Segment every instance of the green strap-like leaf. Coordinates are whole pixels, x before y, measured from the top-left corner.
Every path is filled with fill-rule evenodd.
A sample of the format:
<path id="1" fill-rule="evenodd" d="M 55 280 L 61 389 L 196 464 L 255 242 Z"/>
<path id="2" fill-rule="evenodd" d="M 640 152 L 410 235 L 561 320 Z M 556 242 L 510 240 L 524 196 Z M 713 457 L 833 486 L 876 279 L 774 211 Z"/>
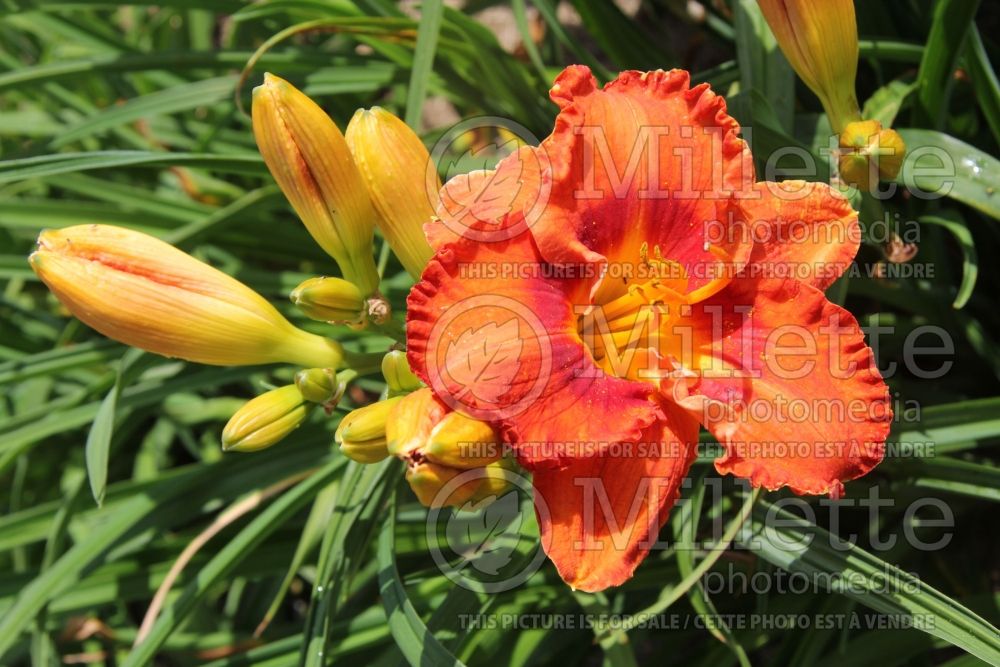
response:
<path id="1" fill-rule="evenodd" d="M 936 128 L 942 128 L 952 85 L 955 65 L 981 0 L 939 0 L 935 5 L 931 26 L 931 30 L 921 61 L 917 79 L 920 108 L 919 119 L 930 122 Z"/>
<path id="2" fill-rule="evenodd" d="M 931 130 L 913 129 L 899 129 L 907 148 L 907 156 L 897 181 L 915 190 L 918 196 L 925 199 L 948 196 L 1000 221 L 1000 196 L 998 196 L 996 174 L 1000 173 L 1000 160 L 947 134 Z"/>
<path id="3" fill-rule="evenodd" d="M 95 502 L 100 506 L 103 502 L 106 490 L 109 454 L 117 416 L 118 401 L 123 389 L 144 366 L 137 363 L 145 353 L 141 350 L 130 348 L 123 356 L 120 362 L 115 384 L 102 401 L 89 431 L 85 447 L 85 457 L 89 482 Z"/>
<path id="4" fill-rule="evenodd" d="M 420 667 L 427 664 L 440 666 L 463 664 L 446 649 L 428 629 L 409 600 L 395 564 L 394 544 L 395 518 L 395 502 L 392 498 L 388 515 L 384 519 L 379 536 L 377 554 L 379 588 L 389 627 L 399 649 L 413 667 Z"/>
<path id="5" fill-rule="evenodd" d="M 442 0 L 424 0 L 421 5 L 421 12 L 413 61 L 407 94 L 405 121 L 413 129 L 419 131 L 423 104 L 432 71 L 437 44 L 440 33 L 444 8 Z"/>
<path id="6" fill-rule="evenodd" d="M 134 667 L 150 664 L 160 647 L 175 628 L 182 623 L 211 588 L 230 574 L 237 565 L 245 559 L 252 556 L 255 548 L 312 500 L 321 489 L 330 483 L 343 467 L 343 459 L 335 458 L 293 488 L 285 492 L 236 535 L 199 571 L 194 579 L 172 603 L 164 609 L 147 636 L 129 655 L 123 667 Z"/>
<path id="7" fill-rule="evenodd" d="M 985 620 L 954 600 L 925 584 L 920 579 L 833 535 L 815 524 L 764 501 L 754 511 L 751 526 L 751 548 L 764 559 L 792 573 L 801 573 L 833 582 L 833 592 L 841 593 L 881 613 L 906 616 L 922 631 L 945 640 L 992 664 L 1000 664 L 1000 632 Z"/>

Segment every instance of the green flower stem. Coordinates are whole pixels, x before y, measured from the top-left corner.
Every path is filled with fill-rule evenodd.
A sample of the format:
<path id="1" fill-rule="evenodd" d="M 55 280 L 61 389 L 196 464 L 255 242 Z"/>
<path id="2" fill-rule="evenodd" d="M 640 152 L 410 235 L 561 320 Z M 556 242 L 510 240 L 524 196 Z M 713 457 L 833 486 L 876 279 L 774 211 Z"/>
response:
<path id="1" fill-rule="evenodd" d="M 346 370 L 342 372 L 352 371 L 356 376 L 374 374 L 381 372 L 381 362 L 385 352 L 369 353 L 358 353 L 345 350 L 343 353 L 343 366 Z M 338 380 L 342 376 L 338 373 Z"/>

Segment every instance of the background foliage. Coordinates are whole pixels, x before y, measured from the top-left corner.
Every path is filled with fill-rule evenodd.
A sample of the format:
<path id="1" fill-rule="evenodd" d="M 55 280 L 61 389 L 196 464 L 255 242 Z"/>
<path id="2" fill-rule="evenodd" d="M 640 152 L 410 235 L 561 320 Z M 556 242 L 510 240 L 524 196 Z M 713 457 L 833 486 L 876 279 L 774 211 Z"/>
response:
<path id="1" fill-rule="evenodd" d="M 320 101 L 342 126 L 357 107 L 381 104 L 420 126 L 430 143 L 444 128 L 440 120 L 419 125 L 425 97 L 444 98 L 460 117 L 488 114 L 509 117 L 543 137 L 555 115 L 546 88 L 562 65 L 583 61 L 605 80 L 621 69 L 685 67 L 729 96 L 731 111 L 748 127 L 759 160 L 790 144 L 818 153 L 828 134 L 816 99 L 792 76 L 752 2 L 648 0 L 617 5 L 601 0 L 571 0 L 577 19 L 553 0 L 467 1 L 459 11 L 430 0 L 416 13 L 384 0 L 149 1 L 124 6 L 93 0 L 0 0 L 0 508 L 0 663 L 43 665 L 71 662 L 135 665 L 325 664 L 348 656 L 365 664 L 491 662 L 510 664 L 676 662 L 691 664 L 973 664 L 998 660 L 997 619 L 998 546 L 994 516 L 1000 492 L 995 446 L 1000 439 L 1000 270 L 988 260 L 1000 252 L 1000 196 L 997 192 L 1000 86 L 991 64 L 999 20 L 995 5 L 968 0 L 858 2 L 861 49 L 859 96 L 870 115 L 895 122 L 911 146 L 941 146 L 954 160 L 958 174 L 949 198 L 925 200 L 900 194 L 863 210 L 863 220 L 917 221 L 919 251 L 913 262 L 934 267 L 933 278 L 852 277 L 831 289 L 863 323 L 894 327 L 880 338 L 880 367 L 903 360 L 911 333 L 931 324 L 949 331 L 955 347 L 950 371 L 931 383 L 902 368 L 889 381 L 898 402 L 919 401 L 919 420 L 896 424 L 892 442 L 934 443 L 933 457 L 892 459 L 847 489 L 849 499 L 865 498 L 873 489 L 896 502 L 872 523 L 866 509 L 842 509 L 839 533 L 858 536 L 856 545 L 834 550 L 823 540 L 795 555 L 766 542 L 758 549 L 671 549 L 653 554 L 629 583 L 604 595 L 573 594 L 547 565 L 521 588 L 490 597 L 454 587 L 432 564 L 424 537 L 424 515 L 392 464 L 358 468 L 330 447 L 337 420 L 314 419 L 289 442 L 255 455 L 221 455 L 218 437 L 228 416 L 249 396 L 290 380 L 290 370 L 273 368 L 212 369 L 128 351 L 67 317 L 35 278 L 25 260 L 40 229 L 92 222 L 121 224 L 160 236 L 255 287 L 305 329 L 284 295 L 301 280 L 332 267 L 295 219 L 258 158 L 243 105 L 265 69 L 287 77 Z M 765 614 L 935 614 L 933 629 L 723 627 L 656 629 L 462 629 L 461 614 L 637 613 L 647 609 L 674 613 Z M 697 579 L 707 566 L 753 572 L 883 572 L 893 564 L 924 582 L 914 591 L 707 594 Z M 742 507 L 756 533 L 779 494 L 766 494 L 751 508 L 727 481 L 703 501 L 697 480 L 664 536 L 694 524 L 706 535 L 716 522 L 735 527 Z M 927 496 L 943 499 L 956 515 L 953 536 L 944 550 L 922 551 L 907 545 L 905 529 L 934 541 L 942 530 L 905 514 L 906 503 Z M 169 570 L 198 535 L 204 542 L 181 572 L 145 640 L 132 650 L 146 610 Z M 477 19 L 496 9 L 509 14 L 513 54 Z M 385 267 L 390 297 L 400 309 L 410 281 L 393 259 Z M 383 386 L 373 378 L 357 384 L 338 414 L 375 397 Z M 822 532 L 828 515 L 815 499 L 820 525 L 791 520 L 780 530 L 792 537 Z M 381 349 L 385 343 L 344 329 L 337 336 L 356 349 Z M 874 533 L 898 536 L 895 548 L 870 555 L 864 547 Z M 277 36 L 241 86 L 239 73 L 257 49 Z M 881 261 L 884 249 L 873 240 L 861 251 L 862 266 Z M 693 477 L 715 479 L 710 462 L 700 461 Z"/>

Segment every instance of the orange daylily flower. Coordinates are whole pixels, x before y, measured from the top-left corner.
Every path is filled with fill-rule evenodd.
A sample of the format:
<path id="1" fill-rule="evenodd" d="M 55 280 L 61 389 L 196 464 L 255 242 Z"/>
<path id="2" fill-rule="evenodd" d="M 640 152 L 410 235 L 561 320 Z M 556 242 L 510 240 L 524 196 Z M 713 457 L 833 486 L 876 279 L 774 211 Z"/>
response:
<path id="1" fill-rule="evenodd" d="M 625 72 L 601 90 L 586 67 L 573 66 L 558 76 L 550 95 L 560 108 L 553 133 L 536 148 L 522 147 L 491 171 L 455 178 L 442 189 L 438 216 L 426 229 L 435 253 L 408 299 L 407 352 L 412 369 L 445 406 L 489 423 L 514 447 L 519 463 L 532 472 L 543 545 L 564 579 L 573 587 L 593 592 L 627 581 L 656 539 L 696 453 L 700 423 L 725 447 L 715 467 L 772 490 L 784 485 L 799 493 L 841 493 L 843 482 L 865 474 L 881 461 L 891 418 L 888 392 L 856 320 L 822 293 L 849 266 L 861 242 L 857 216 L 846 201 L 824 183 L 756 183 L 751 155 L 722 99 L 703 84 L 691 88 L 687 72 Z"/>

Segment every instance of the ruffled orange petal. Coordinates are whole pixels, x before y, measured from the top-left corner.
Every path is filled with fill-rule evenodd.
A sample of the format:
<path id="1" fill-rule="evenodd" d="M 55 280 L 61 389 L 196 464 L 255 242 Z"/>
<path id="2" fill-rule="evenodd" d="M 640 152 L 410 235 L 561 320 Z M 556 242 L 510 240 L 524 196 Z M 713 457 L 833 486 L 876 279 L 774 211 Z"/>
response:
<path id="1" fill-rule="evenodd" d="M 564 580 L 573 588 L 588 591 L 599 591 L 625 582 L 648 553 L 678 496 L 681 484 L 695 458 L 698 429 L 697 421 L 673 406 L 665 406 L 666 418 L 646 430 L 639 442 L 623 443 L 597 456 L 575 460 L 564 469 L 536 471 L 533 478 L 536 510 L 542 534 L 542 544 Z"/>
<path id="2" fill-rule="evenodd" d="M 552 165 L 553 177 L 548 209 L 532 228 L 543 257 L 556 263 L 609 262 L 617 273 L 628 271 L 638 278 L 653 259 L 675 260 L 686 269 L 691 291 L 714 281 L 720 261 L 737 269 L 746 262 L 752 245 L 741 233 L 735 196 L 750 194 L 754 177 L 751 155 L 745 143 L 737 137 L 739 126 L 726 112 L 725 102 L 704 84 L 691 88 L 687 71 L 625 72 L 601 90 L 587 67 L 571 66 L 558 76 L 550 94 L 561 109 L 552 135 L 540 145 Z M 626 280 L 610 275 L 595 292 L 599 303 L 624 292 Z"/>
<path id="3" fill-rule="evenodd" d="M 781 183 L 763 182 L 756 184 L 753 197 L 743 200 L 741 204 L 754 239 L 754 247 L 745 274 L 752 277 L 793 278 L 824 290 L 846 271 L 860 247 L 861 232 L 857 214 L 846 199 L 826 184 L 801 181 L 786 181 Z"/>
<path id="4" fill-rule="evenodd" d="M 478 170 L 452 177 L 440 191 L 440 201 L 433 220 L 424 227 L 425 234 L 432 247 L 436 249 L 461 237 L 482 242 L 494 242 L 506 240 L 529 229 L 544 212 L 551 183 L 551 173 L 545 154 L 530 146 L 523 146 L 499 162 L 494 170 Z"/>
<path id="5" fill-rule="evenodd" d="M 892 416 L 889 393 L 861 330 L 852 314 L 828 301 L 819 289 L 794 281 L 736 279 L 718 295 L 695 306 L 682 325 L 693 329 L 693 353 L 687 363 L 699 366 L 698 374 L 705 379 L 689 381 L 683 392 L 673 391 L 683 405 L 701 410 L 700 419 L 726 448 L 726 454 L 715 462 L 718 471 L 749 478 L 756 485 L 772 490 L 786 485 L 798 493 L 841 493 L 843 482 L 865 474 L 881 461 Z"/>
<path id="6" fill-rule="evenodd" d="M 578 278 L 548 275 L 530 235 L 521 234 L 502 242 L 483 243 L 463 239 L 439 249 L 408 297 L 407 336 L 409 361 L 415 373 L 450 407 L 480 419 L 500 424 L 517 447 L 522 465 L 558 465 L 575 456 L 586 455 L 612 441 L 633 440 L 659 416 L 659 408 L 651 399 L 653 385 L 610 377 L 594 365 L 579 335 L 570 296 L 581 284 Z"/>

